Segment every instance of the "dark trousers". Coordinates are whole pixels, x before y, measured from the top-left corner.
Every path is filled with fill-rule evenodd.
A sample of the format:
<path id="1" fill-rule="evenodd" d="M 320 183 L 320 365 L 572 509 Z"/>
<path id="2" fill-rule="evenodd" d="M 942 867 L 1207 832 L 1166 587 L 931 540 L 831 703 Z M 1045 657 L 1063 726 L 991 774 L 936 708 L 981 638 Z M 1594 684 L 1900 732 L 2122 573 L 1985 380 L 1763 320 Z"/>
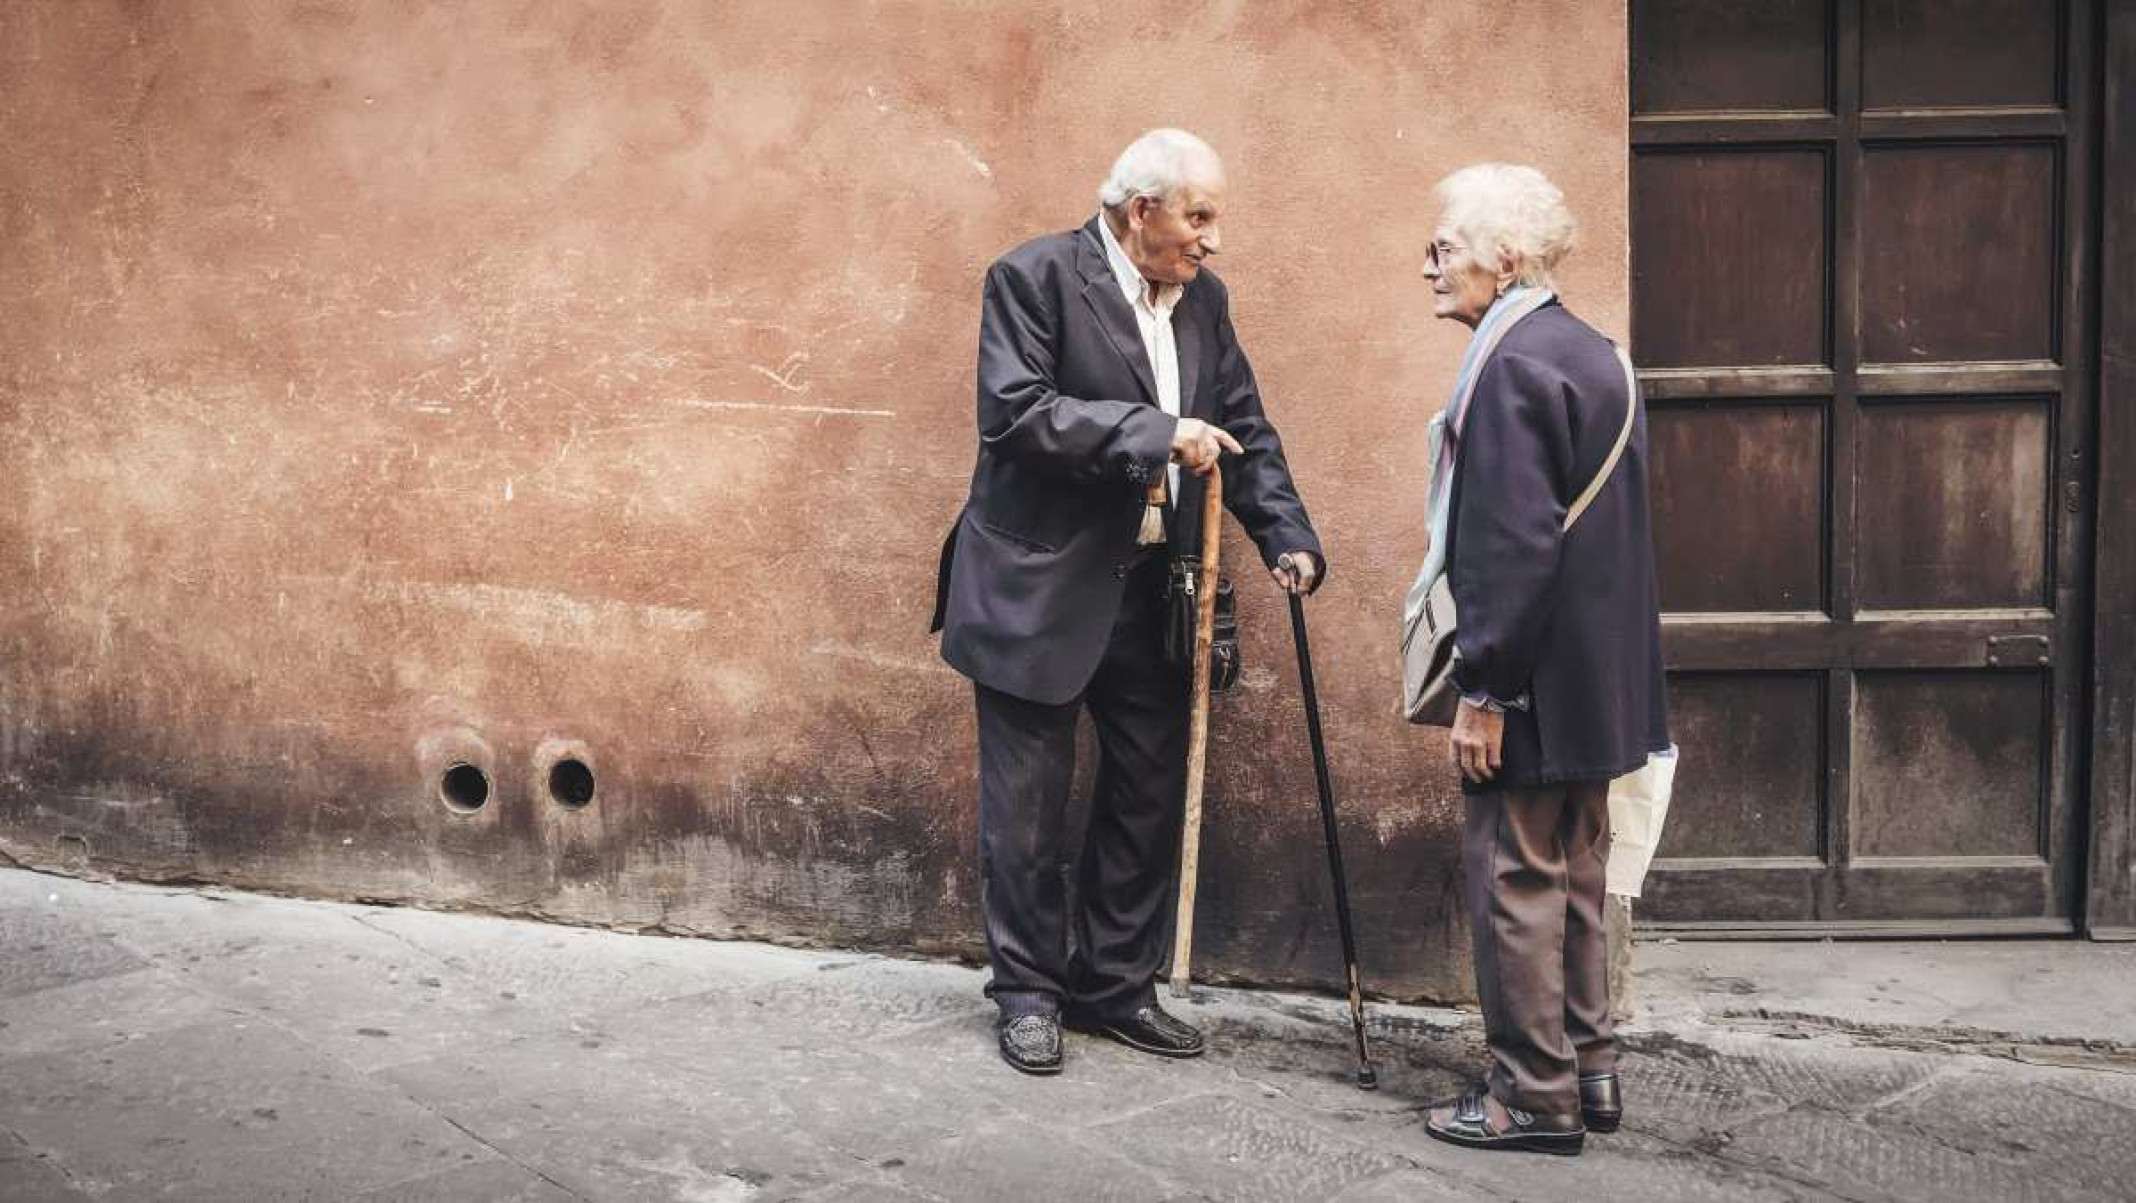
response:
<path id="1" fill-rule="evenodd" d="M 1101 1017 L 1124 1015 L 1155 999 L 1154 983 L 1165 956 L 1181 831 L 1188 718 L 1185 673 L 1165 662 L 1163 642 L 1166 557 L 1155 553 L 1130 572 L 1122 607 L 1099 667 L 1081 697 L 1062 705 L 1040 704 L 977 686 L 980 765 L 980 858 L 982 898 L 992 975 L 988 992 L 1007 1014 L 1054 1013 L 1065 1005 Z M 1094 722 L 1099 756 L 1092 798 L 1072 799 L 1077 715 L 1087 706 Z"/>
<path id="2" fill-rule="evenodd" d="M 1466 899 L 1472 922 L 1474 959 L 1492 1064 L 1487 1079 L 1492 1095 L 1507 1106 L 1558 1115 L 1578 1111 L 1577 1073 L 1614 1071 L 1616 1055 L 1609 1005 L 1603 912 L 1609 843 L 1606 780 L 1481 793 L 1468 797 L 1463 842 Z"/>

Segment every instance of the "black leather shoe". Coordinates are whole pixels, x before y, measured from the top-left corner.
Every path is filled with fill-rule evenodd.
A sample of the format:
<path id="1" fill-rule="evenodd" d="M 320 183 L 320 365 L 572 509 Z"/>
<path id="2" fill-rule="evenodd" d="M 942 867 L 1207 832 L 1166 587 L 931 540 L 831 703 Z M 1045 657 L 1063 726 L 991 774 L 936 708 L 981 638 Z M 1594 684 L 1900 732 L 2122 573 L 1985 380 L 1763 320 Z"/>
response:
<path id="1" fill-rule="evenodd" d="M 996 1025 L 1000 1055 L 1010 1066 L 1024 1073 L 1043 1076 L 1057 1074 L 1061 1071 L 1063 1059 L 1059 1022 L 1055 1017 L 1041 1013 L 1002 1017 Z"/>
<path id="2" fill-rule="evenodd" d="M 1499 1129 L 1492 1124 L 1485 1104 L 1486 1092 L 1474 1089 L 1454 1102 L 1452 1114 L 1443 1121 L 1427 1116 L 1427 1134 L 1438 1140 L 1464 1147 L 1503 1151 L 1527 1151 L 1569 1156 L 1579 1155 L 1584 1145 L 1585 1130 L 1577 1116 L 1552 1116 L 1506 1107 L 1510 1127 Z"/>
<path id="3" fill-rule="evenodd" d="M 1170 1058 L 1190 1058 L 1202 1055 L 1206 1047 L 1201 1031 L 1172 1016 L 1155 1003 L 1150 1003 L 1123 1017 L 1107 1019 L 1071 1013 L 1067 1022 L 1073 1030 L 1104 1036 L 1138 1050 Z"/>
<path id="4" fill-rule="evenodd" d="M 1582 1116 L 1586 1127 L 1593 1131 L 1607 1133 L 1616 1131 L 1620 1127 L 1623 1111 L 1619 1078 L 1616 1072 L 1580 1073 L 1578 1083 Z"/>

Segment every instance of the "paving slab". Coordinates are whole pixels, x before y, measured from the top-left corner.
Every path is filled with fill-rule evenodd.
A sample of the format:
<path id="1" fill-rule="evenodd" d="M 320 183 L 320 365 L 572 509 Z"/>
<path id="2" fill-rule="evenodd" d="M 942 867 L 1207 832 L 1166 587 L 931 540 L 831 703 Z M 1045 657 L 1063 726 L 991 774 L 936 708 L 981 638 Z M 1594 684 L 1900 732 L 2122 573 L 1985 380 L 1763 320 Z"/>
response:
<path id="1" fill-rule="evenodd" d="M 354 1197 L 362 1203 L 469 1203 L 477 1200 L 487 1203 L 571 1203 L 579 1197 L 502 1157 L 490 1157 L 376 1188 Z"/>
<path id="2" fill-rule="evenodd" d="M 1452 1179 L 1445 1175 L 1418 1170 L 1393 1172 L 1366 1180 L 1345 1190 L 1334 1198 L 1333 1203 L 1434 1203 L 1441 1200 L 1486 1200 L 1503 1197 L 1474 1189 L 1472 1185 Z"/>
<path id="3" fill-rule="evenodd" d="M 578 1042 L 542 1036 L 474 1052 L 392 1067 L 378 1075 L 510 1159 L 588 1198 L 687 1200 L 750 1187 L 750 1198 L 792 1198 L 842 1181 L 884 1160 L 954 1133 L 941 1108 L 907 1085 L 881 1079 L 861 1052 L 836 1045 L 810 1051 L 782 1048 L 756 1031 L 702 1032 L 703 1040 L 636 1045 L 597 1037 Z"/>
<path id="4" fill-rule="evenodd" d="M 737 983 L 702 997 L 720 995 L 739 1000 L 773 1021 L 791 1017 L 803 1018 L 827 1038 L 866 1039 L 950 1019 L 992 1016 L 993 1008 L 983 994 L 985 974 L 980 970 L 958 965 L 875 956 L 854 955 L 824 959 L 813 972 L 784 975 L 774 981 Z"/>
<path id="5" fill-rule="evenodd" d="M 120 890 L 104 920 L 137 966 L 153 965 L 190 990 L 236 1012 L 272 1022 L 362 1070 L 419 1058 L 462 1046 L 506 1038 L 528 1004 L 501 997 L 448 970 L 435 956 L 359 921 L 361 907 L 239 895 L 164 894 Z M 55 886 L 64 908 L 99 906 L 87 882 Z"/>
<path id="6" fill-rule="evenodd" d="M 0 1132 L 0 1203 L 59 1203 L 93 1197 L 76 1189 L 61 1168 L 50 1160 L 49 1155 L 28 1148 L 11 1134 Z"/>
<path id="7" fill-rule="evenodd" d="M 1185 1186 L 1164 1172 L 1120 1156 L 1079 1132 L 1044 1128 L 1023 1117 L 982 1122 L 970 1130 L 939 1140 L 886 1168 L 888 1177 L 899 1187 L 926 1197 L 950 1200 L 1015 1200 L 1019 1203 L 1138 1203 L 1191 1196 Z"/>
<path id="8" fill-rule="evenodd" d="M 357 1069 L 369 1070 L 508 1039 L 537 1007 L 533 1003 L 467 980 L 386 935 L 333 913 L 321 922 L 346 931 L 270 933 L 251 925 L 235 938 L 212 934 L 214 928 L 172 937 L 164 952 L 153 954 L 176 974 L 199 983 L 201 991 L 296 1034 Z"/>
<path id="9" fill-rule="evenodd" d="M 1090 1129 L 1092 1135 L 1123 1155 L 1175 1178 L 1192 1194 L 1215 1199 L 1247 1201 L 1329 1198 L 1358 1182 L 1405 1167 L 1405 1163 L 1366 1142 L 1343 1139 L 1264 1102 L 1211 1093 L 1163 1104 Z"/>
<path id="10" fill-rule="evenodd" d="M 1339 1197 L 1346 1203 L 1413 1198 L 1446 1198 L 1522 1200 L 1637 1200 L 1641 1203 L 1710 1203 L 1714 1200 L 1769 1203 L 1831 1198 L 1826 1192 L 1777 1178 L 1757 1168 L 1735 1164 L 1631 1131 L 1591 1136 L 1580 1158 L 1468 1154 L 1440 1145 L 1418 1130 L 1402 1134 L 1393 1148 L 1433 1168 L 1394 1176 L 1384 1186 L 1371 1181 Z M 1435 1193 L 1416 1193 L 1427 1184 Z"/>
<path id="11" fill-rule="evenodd" d="M 1825 942 L 1640 942 L 1634 949 L 1639 996 L 1666 1011 L 1677 1007 L 1715 1018 L 1778 1015 L 1870 1030 L 1904 1028 L 2003 1034 L 2044 1041 L 2110 1043 L 2136 1049 L 2136 1006 L 2100 1006 L 2100 999 L 2125 998 L 2136 975 L 2136 945 L 2069 940 Z"/>
<path id="12" fill-rule="evenodd" d="M 144 1039 L 179 1028 L 244 1015 L 244 1010 L 175 982 L 166 972 L 146 966 L 136 970 L 91 978 L 29 994 L 0 997 L 0 1067 L 11 1058 L 66 1051 L 91 1050 L 105 1045 Z"/>
<path id="13" fill-rule="evenodd" d="M 0 948 L 8 949 L 8 956 L 0 960 L 0 998 L 18 997 L 53 988 L 147 968 L 148 962 L 100 931 L 84 918 L 59 907 L 55 901 L 35 898 L 0 904 Z"/>
<path id="14" fill-rule="evenodd" d="M 247 1199 L 310 1193 L 323 1196 L 357 1193 L 429 1168 L 441 1169 L 484 1155 L 484 1150 L 422 1107 L 264 1023 L 234 1021 L 183 1028 L 147 1039 L 93 1050 L 8 1059 L 0 1095 L 0 1127 L 51 1160 L 79 1190 L 107 1200 L 160 1198 Z"/>
<path id="15" fill-rule="evenodd" d="M 1723 1161 L 1796 1178 L 1834 1196 L 1856 1199 L 1964 1200 L 1985 1203 L 2076 1203 L 2090 1199 L 2126 1201 L 2125 1189 L 2101 1195 L 2072 1190 L 2064 1183 L 2041 1178 L 2007 1162 L 1928 1137 L 1821 1110 L 1804 1109 L 1763 1120 L 1711 1150 Z"/>
<path id="16" fill-rule="evenodd" d="M 2096 1063 L 2078 1067 L 2078 1071 L 2051 1076 L 2057 1087 L 2072 1094 L 2116 1107 L 2125 1114 L 2136 1115 L 2136 1073 L 2117 1063 L 2112 1063 L 2113 1072 L 2098 1072 Z"/>
<path id="17" fill-rule="evenodd" d="M 1703 1057 L 1682 1050 L 1664 1054 L 1627 1054 L 1620 1063 L 1626 1110 L 1626 1128 L 1685 1144 L 1705 1140 L 1761 1118 L 1785 1112 L 1793 1103 L 1786 1096 L 1745 1082 L 1742 1074 L 1721 1069 L 1721 1054 L 1702 1045 L 1687 1044 L 1683 1047 L 1705 1053 Z"/>
<path id="18" fill-rule="evenodd" d="M 2066 1187 L 2072 1197 L 2111 1197 L 2136 1190 L 2136 1108 L 2097 1099 L 2068 1080 L 2080 1076 L 2069 1071 L 1968 1066 L 1943 1076 L 1873 1112 L 1870 1121 L 1881 1129 L 1893 1128 L 1965 1150 L 1977 1158 L 2004 1163 L 2026 1175 Z"/>
<path id="19" fill-rule="evenodd" d="M 1693 1094 L 1717 1096 L 1730 1089 L 1749 1099 L 1778 1099 L 1793 1107 L 1809 1106 L 1845 1113 L 1858 1111 L 1912 1088 L 1951 1066 L 1947 1058 L 1861 1047 L 1847 1040 L 1815 1041 L 1725 1030 L 1700 1031 L 1695 1040 L 1672 1039 L 1663 1046 L 1671 1051 L 1648 1055 L 1649 1060 L 1672 1060 L 1700 1071 Z M 1627 1038 L 1636 1050 L 1656 1047 L 1635 1033 Z M 1670 1103 L 1664 1091 L 1649 1101 L 1666 1109 Z M 1627 1068 L 1628 1090 L 1643 1088 L 1643 1080 L 1631 1077 Z"/>
<path id="20" fill-rule="evenodd" d="M 943 1203 L 942 1197 L 901 1185 L 895 1178 L 896 1166 L 839 1182 L 798 1198 L 808 1203 Z"/>
<path id="21" fill-rule="evenodd" d="M 403 908 L 368 907 L 349 910 L 360 923 L 389 934 L 429 956 L 452 975 L 491 991 L 537 1001 L 560 1013 L 616 1008 L 723 988 L 756 988 L 782 977 L 812 973 L 852 960 L 850 956 L 748 943 L 651 936 L 460 913 L 445 913 Z"/>

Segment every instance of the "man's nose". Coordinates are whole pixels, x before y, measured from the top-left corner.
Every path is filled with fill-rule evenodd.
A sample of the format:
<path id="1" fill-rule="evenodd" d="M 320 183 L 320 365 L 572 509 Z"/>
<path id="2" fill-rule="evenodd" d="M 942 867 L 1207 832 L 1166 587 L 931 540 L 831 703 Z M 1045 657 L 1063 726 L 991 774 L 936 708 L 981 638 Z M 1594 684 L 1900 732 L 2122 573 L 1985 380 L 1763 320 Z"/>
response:
<path id="1" fill-rule="evenodd" d="M 1200 242 L 1205 251 L 1210 254 L 1221 253 L 1221 236 L 1218 227 L 1211 225 L 1202 230 L 1200 236 Z"/>

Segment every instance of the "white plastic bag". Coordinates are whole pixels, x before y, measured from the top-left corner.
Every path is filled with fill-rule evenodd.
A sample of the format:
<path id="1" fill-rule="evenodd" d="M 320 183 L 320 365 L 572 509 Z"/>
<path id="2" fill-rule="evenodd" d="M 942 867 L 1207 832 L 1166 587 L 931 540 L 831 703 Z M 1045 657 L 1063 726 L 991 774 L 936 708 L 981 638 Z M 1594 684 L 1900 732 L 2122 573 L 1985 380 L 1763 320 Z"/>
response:
<path id="1" fill-rule="evenodd" d="M 1611 781 L 1608 803 L 1611 842 L 1606 868 L 1607 892 L 1629 898 L 1639 898 L 1644 878 L 1658 843 L 1669 808 L 1678 761 L 1678 748 L 1673 744 L 1665 751 L 1651 754 L 1645 767 Z"/>

